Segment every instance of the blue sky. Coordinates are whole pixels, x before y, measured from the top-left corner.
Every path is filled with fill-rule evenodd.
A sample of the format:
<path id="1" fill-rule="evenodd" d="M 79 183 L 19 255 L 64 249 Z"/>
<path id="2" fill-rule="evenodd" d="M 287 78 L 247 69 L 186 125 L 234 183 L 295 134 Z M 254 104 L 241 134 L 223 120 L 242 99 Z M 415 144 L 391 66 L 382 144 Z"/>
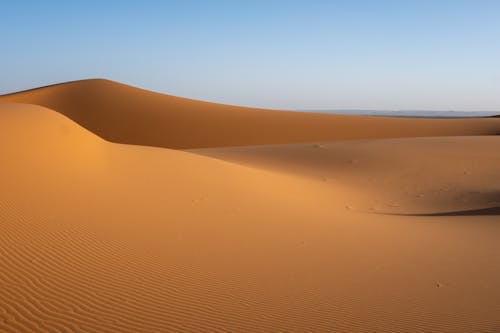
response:
<path id="1" fill-rule="evenodd" d="M 18 1 L 3 1 L 1 8 L 0 94 L 52 83 L 94 77 L 102 77 L 174 95 L 233 104 L 290 109 L 371 109 L 500 110 L 500 0 L 405 0 L 283 1 L 275 0 L 259 1 L 192 0 L 176 1 Z"/>

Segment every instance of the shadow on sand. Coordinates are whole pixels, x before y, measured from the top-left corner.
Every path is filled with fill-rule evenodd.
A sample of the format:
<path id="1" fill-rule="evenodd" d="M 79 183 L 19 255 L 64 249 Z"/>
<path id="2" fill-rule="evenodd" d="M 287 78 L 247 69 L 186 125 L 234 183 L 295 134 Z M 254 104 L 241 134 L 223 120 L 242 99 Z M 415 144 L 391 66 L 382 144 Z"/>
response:
<path id="1" fill-rule="evenodd" d="M 492 207 L 479 209 L 467 210 L 460 211 L 438 212 L 439 213 L 408 214 L 388 213 L 387 215 L 411 216 L 437 216 L 435 217 L 442 216 L 500 216 L 500 206 L 495 206 L 497 207 Z"/>

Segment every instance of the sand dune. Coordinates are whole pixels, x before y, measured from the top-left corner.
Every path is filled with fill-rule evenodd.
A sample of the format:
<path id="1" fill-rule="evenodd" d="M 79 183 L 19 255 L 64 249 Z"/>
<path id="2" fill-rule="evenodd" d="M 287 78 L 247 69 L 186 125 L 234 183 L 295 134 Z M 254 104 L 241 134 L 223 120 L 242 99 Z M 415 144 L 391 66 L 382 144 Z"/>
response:
<path id="1" fill-rule="evenodd" d="M 81 125 L 107 140 L 114 142 L 172 148 L 200 148 L 342 140 L 355 139 L 434 136 L 489 135 L 500 133 L 500 119 L 491 118 L 477 119 L 411 119 L 321 114 L 262 110 L 210 103 L 187 99 L 151 92 L 110 81 L 97 79 L 70 82 L 8 95 L 0 96 L 0 102 L 13 102 L 35 104 L 47 107 L 66 115 Z"/>
<path id="2" fill-rule="evenodd" d="M 197 149 L 192 152 L 258 168 L 296 175 L 322 182 L 333 188 L 344 187 L 355 191 L 344 191 L 344 198 L 348 199 L 352 208 L 362 211 L 396 214 L 448 214 L 485 209 L 486 213 L 500 207 L 500 136 L 472 136 L 470 137 L 440 137 L 331 142 L 247 147 Z M 355 193 L 353 197 L 349 199 L 349 193 Z"/>
<path id="3" fill-rule="evenodd" d="M 404 213 L 441 213 L 462 209 L 493 209 L 498 202 L 498 137 L 395 139 L 256 147 L 206 149 L 186 152 L 167 149 L 109 143 L 58 113 L 42 107 L 19 104 L 0 104 L 0 284 L 0 330 L 4 332 L 331 332 L 496 332 L 500 327 L 500 313 L 499 219 L 497 214 L 453 216 L 408 216 Z"/>

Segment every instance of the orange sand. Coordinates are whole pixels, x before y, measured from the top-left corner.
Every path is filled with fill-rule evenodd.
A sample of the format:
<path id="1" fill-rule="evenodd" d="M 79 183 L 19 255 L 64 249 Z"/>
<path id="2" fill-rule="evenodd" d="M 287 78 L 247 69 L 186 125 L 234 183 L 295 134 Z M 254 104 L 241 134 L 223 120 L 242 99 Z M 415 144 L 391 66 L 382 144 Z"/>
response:
<path id="1" fill-rule="evenodd" d="M 0 332 L 497 332 L 500 328 L 500 241 L 500 137 L 486 135 L 500 132 L 500 119 L 448 120 L 395 119 L 286 113 L 277 111 L 242 109 L 174 98 L 103 81 L 92 80 L 59 85 L 0 98 L 49 106 L 54 110 L 35 105 L 0 102 Z M 117 142 L 190 149 L 186 151 L 112 143 L 95 135 Z M 128 91 L 129 104 L 121 98 L 122 90 Z M 325 142 L 352 138 L 379 139 Z M 229 147 L 260 143 L 269 145 L 247 147 Z M 411 138 L 426 135 L 445 137 Z"/>
<path id="2" fill-rule="evenodd" d="M 475 135 L 495 135 L 500 133 L 500 119 L 491 118 L 475 119 L 414 119 L 322 114 L 255 109 L 216 104 L 192 100 L 151 92 L 110 81 L 97 79 L 71 82 L 8 95 L 0 96 L 0 102 L 10 102 L 36 104 L 50 108 L 67 116 L 89 130 L 105 139 L 113 142 L 181 149 L 309 142 L 343 140 L 402 137 Z"/>

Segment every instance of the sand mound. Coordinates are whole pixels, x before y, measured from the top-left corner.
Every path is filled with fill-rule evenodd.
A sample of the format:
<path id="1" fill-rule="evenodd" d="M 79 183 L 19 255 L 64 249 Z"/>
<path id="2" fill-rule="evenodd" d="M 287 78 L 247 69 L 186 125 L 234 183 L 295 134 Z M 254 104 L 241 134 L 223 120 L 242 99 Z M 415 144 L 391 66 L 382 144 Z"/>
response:
<path id="1" fill-rule="evenodd" d="M 466 214 L 495 214 L 500 206 L 500 141 L 498 136 L 480 136 L 478 137 L 449 137 L 415 138 L 281 145 L 191 150 L 192 152 L 262 169 L 297 175 L 319 181 L 334 189 L 345 188 L 343 197 L 353 209 L 372 212 L 396 214 L 439 214 L 458 215 L 462 212 Z"/>
<path id="2" fill-rule="evenodd" d="M 493 332 L 499 327 L 500 269 L 497 258 L 500 249 L 498 216 L 420 217 L 367 214 L 346 208 L 346 197 L 360 201 L 371 193 L 370 187 L 351 187 L 350 178 L 365 173 L 380 174 L 407 142 L 386 140 L 368 143 L 309 145 L 264 148 L 281 155 L 281 160 L 247 148 L 242 153 L 253 168 L 187 152 L 116 144 L 102 140 L 56 112 L 37 106 L 5 104 L 0 105 L 0 206 L 0 331 L 5 332 L 224 332 L 474 332 Z M 491 165 L 497 165 L 498 154 L 490 150 L 495 138 L 472 138 L 461 153 L 481 159 L 477 166 L 466 164 L 472 176 L 479 170 L 493 183 L 497 170 L 480 166 L 488 154 Z M 455 145 L 467 143 L 451 137 L 438 142 L 410 141 L 416 150 L 439 143 L 431 153 L 431 161 L 439 160 L 435 152 L 448 145 L 454 154 L 461 152 Z M 315 179 L 331 169 L 350 186 L 333 187 Z M 392 169 L 407 168 L 411 176 L 413 165 L 401 158 Z M 359 160 L 360 168 L 340 167 L 351 156 Z M 319 149 L 335 152 L 314 157 Z M 449 155 L 457 161 L 462 155 Z"/>
<path id="3" fill-rule="evenodd" d="M 102 331 L 125 332 L 208 331 L 231 330 L 254 327 L 259 330 L 286 325 L 280 318 L 261 318 L 273 304 L 258 304 L 264 295 L 253 295 L 256 288 L 250 283 L 253 276 L 259 273 L 256 266 L 266 267 L 271 264 L 257 260 L 272 246 L 272 240 L 288 223 L 289 214 L 283 214 L 285 206 L 292 202 L 299 203 L 299 190 L 308 185 L 300 181 L 294 191 L 289 179 L 182 152 L 111 144 L 86 131 L 55 112 L 35 106 L 2 105 L 0 109 L 1 192 L 0 205 L 2 232 L 0 236 L 0 330 L 7 332 Z M 265 184 L 289 189 L 278 196 L 264 188 Z M 251 210 L 259 216 L 267 216 L 273 221 L 254 221 Z M 253 249 L 255 237 L 261 238 L 263 249 Z M 248 179 L 252 184 L 241 183 L 240 179 Z M 269 228 L 268 234 L 257 235 Z M 274 209 L 282 212 L 275 216 Z"/>
<path id="4" fill-rule="evenodd" d="M 194 148 L 235 146 L 357 139 L 426 136 L 472 135 L 487 135 L 500 133 L 500 119 L 491 118 L 446 120 L 442 119 L 412 119 L 335 115 L 262 110 L 210 103 L 186 99 L 147 91 L 106 80 L 97 79 L 71 82 L 8 95 L 0 96 L 0 102 L 17 102 L 41 105 L 62 113 L 103 138 L 115 142 L 173 148 Z"/>

